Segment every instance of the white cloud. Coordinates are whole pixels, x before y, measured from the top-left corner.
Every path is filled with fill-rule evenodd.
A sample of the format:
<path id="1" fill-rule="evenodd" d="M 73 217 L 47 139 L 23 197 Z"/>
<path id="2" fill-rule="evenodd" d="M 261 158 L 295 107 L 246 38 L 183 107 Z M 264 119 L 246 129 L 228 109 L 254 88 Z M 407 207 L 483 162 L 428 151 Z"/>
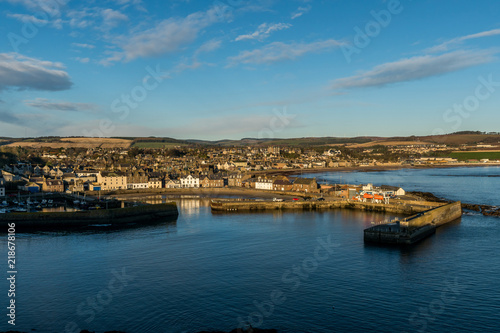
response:
<path id="1" fill-rule="evenodd" d="M 220 40 L 217 40 L 213 39 L 215 40 L 210 40 L 201 45 L 195 53 L 195 55 L 197 55 L 201 53 L 207 53 L 212 52 L 220 48 L 222 43 Z"/>
<path id="2" fill-rule="evenodd" d="M 384 86 L 389 84 L 417 80 L 456 71 L 462 69 L 490 62 L 494 60 L 494 51 L 457 51 L 444 54 L 437 56 L 426 55 L 413 57 L 379 65 L 368 71 L 354 76 L 339 79 L 334 81 L 333 88 L 356 88 L 378 86 Z"/>
<path id="3" fill-rule="evenodd" d="M 119 11 L 109 8 L 90 7 L 79 10 L 73 10 L 68 12 L 67 15 L 69 19 L 69 23 L 72 28 L 76 28 L 83 29 L 91 27 L 105 31 L 111 30 L 117 26 L 122 22 L 129 20 L 127 16 Z"/>
<path id="4" fill-rule="evenodd" d="M 239 36 L 234 40 L 237 41 L 252 39 L 256 39 L 261 41 L 269 37 L 272 32 L 287 29 L 291 27 L 293 25 L 289 24 L 283 23 L 272 24 L 264 23 L 260 25 L 256 31 L 250 34 L 242 35 Z"/>
<path id="5" fill-rule="evenodd" d="M 293 14 L 292 12 L 291 18 L 292 20 L 297 18 L 301 16 L 310 11 L 312 7 L 309 4 L 308 6 L 302 7 L 298 7 L 298 8 Z"/>
<path id="6" fill-rule="evenodd" d="M 128 36 L 121 36 L 118 40 L 118 44 L 122 49 L 122 51 L 113 53 L 111 57 L 100 62 L 103 63 L 108 63 L 119 60 L 130 61 L 139 58 L 143 58 L 152 57 L 175 52 L 194 41 L 201 30 L 221 20 L 221 9 L 215 7 L 203 12 L 197 12 L 189 15 L 183 18 L 170 18 L 162 21 L 152 28 L 144 31 L 138 32 Z"/>
<path id="7" fill-rule="evenodd" d="M 228 58 L 229 63 L 228 66 L 234 66 L 238 64 L 267 64 L 287 60 L 293 60 L 308 53 L 315 53 L 337 47 L 338 47 L 343 43 L 332 39 L 310 43 L 294 43 L 288 44 L 280 42 L 275 42 L 267 45 L 261 48 L 250 51 L 242 51 L 236 56 Z"/>
<path id="8" fill-rule="evenodd" d="M 78 112 L 83 111 L 89 111 L 96 110 L 97 106 L 93 104 L 85 103 L 77 103 L 62 101 L 54 101 L 43 98 L 37 98 L 34 100 L 27 100 L 23 101 L 25 105 L 32 107 L 50 111 L 74 111 Z"/>
<path id="9" fill-rule="evenodd" d="M 32 23 L 38 27 L 42 27 L 48 24 L 57 29 L 62 29 L 62 25 L 63 21 L 60 19 L 56 19 L 52 21 L 48 20 L 48 16 L 44 16 L 44 18 L 40 18 L 33 15 L 25 14 L 7 14 L 7 16 L 18 20 L 24 23 Z"/>
<path id="10" fill-rule="evenodd" d="M 17 88 L 21 90 L 27 89 L 53 91 L 65 90 L 70 88 L 72 84 L 68 73 L 63 70 L 64 66 L 60 63 L 50 62 L 24 56 L 17 53 L 0 53 L 0 90 L 7 88 Z"/>
<path id="11" fill-rule="evenodd" d="M 33 12 L 38 12 L 41 14 L 46 13 L 53 17 L 59 17 L 61 13 L 61 9 L 66 5 L 69 0 L 56 0 L 52 1 L 40 0 L 6 0 L 7 2 L 18 5 L 21 5 Z"/>
<path id="12" fill-rule="evenodd" d="M 128 19 L 128 17 L 122 13 L 118 11 L 109 8 L 105 9 L 102 9 L 100 13 L 102 17 L 103 23 L 104 28 L 109 29 L 117 26 L 120 22 L 129 20 Z"/>
<path id="13" fill-rule="evenodd" d="M 443 43 L 428 49 L 426 51 L 431 53 L 438 52 L 442 52 L 446 51 L 451 47 L 456 46 L 467 40 L 500 35 L 500 29 L 494 29 L 492 30 L 486 31 L 478 33 L 455 38 L 447 41 Z"/>

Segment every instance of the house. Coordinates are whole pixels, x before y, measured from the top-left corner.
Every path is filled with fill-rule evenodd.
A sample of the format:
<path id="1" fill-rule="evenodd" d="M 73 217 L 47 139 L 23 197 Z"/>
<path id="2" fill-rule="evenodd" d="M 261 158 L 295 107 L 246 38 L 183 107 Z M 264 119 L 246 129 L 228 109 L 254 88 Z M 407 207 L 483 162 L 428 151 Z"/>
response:
<path id="1" fill-rule="evenodd" d="M 45 180 L 42 184 L 42 191 L 47 192 L 64 192 L 64 182 L 60 179 L 45 179 Z"/>
<path id="2" fill-rule="evenodd" d="M 240 173 L 230 173 L 228 177 L 228 186 L 231 187 L 241 187 L 242 185 L 242 174 Z"/>
<path id="3" fill-rule="evenodd" d="M 404 196 L 406 193 L 404 189 L 400 188 L 395 192 L 396 197 L 397 196 Z"/>
<path id="4" fill-rule="evenodd" d="M 4 177 L 3 179 L 1 172 L 0 174 L 0 197 L 4 197 L 5 195 L 5 182 Z"/>
<path id="5" fill-rule="evenodd" d="M 36 183 L 32 182 L 28 182 L 28 183 L 22 186 L 18 186 L 18 187 L 20 190 L 32 193 L 36 193 L 40 192 L 40 186 Z"/>
<path id="6" fill-rule="evenodd" d="M 264 190 L 272 190 L 273 188 L 273 181 L 272 179 L 268 179 L 263 177 L 259 177 L 255 183 L 255 189 Z"/>
<path id="7" fill-rule="evenodd" d="M 115 172 L 99 172 L 97 175 L 97 181 L 101 186 L 101 190 L 105 191 L 110 190 L 127 189 L 127 176 L 123 174 Z"/>
<path id="8" fill-rule="evenodd" d="M 188 175 L 188 176 L 180 178 L 181 187 L 184 188 L 196 188 L 200 187 L 200 179 L 197 177 L 193 177 L 192 175 Z"/>
<path id="9" fill-rule="evenodd" d="M 148 188 L 162 188 L 163 186 L 163 182 L 161 178 L 155 177 L 150 178 L 148 180 Z"/>
<path id="10" fill-rule="evenodd" d="M 135 172 L 127 174 L 127 188 L 130 189 L 147 189 L 149 186 L 149 182 L 148 177 L 144 172 L 140 171 L 139 172 Z"/>
<path id="11" fill-rule="evenodd" d="M 217 188 L 224 187 L 224 179 L 221 177 L 217 175 L 210 175 L 203 177 L 200 181 L 200 187 L 204 187 Z"/>
<path id="12" fill-rule="evenodd" d="M 180 180 L 165 179 L 165 188 L 181 188 L 181 185 Z"/>
<path id="13" fill-rule="evenodd" d="M 69 191 L 74 192 L 82 192 L 85 190 L 84 183 L 85 183 L 84 181 L 79 179 L 75 179 L 68 182 L 68 186 L 67 187 Z"/>
<path id="14" fill-rule="evenodd" d="M 276 179 L 273 183 L 273 190 L 276 191 L 292 191 L 293 189 L 293 185 L 289 180 L 285 179 Z"/>
<path id="15" fill-rule="evenodd" d="M 293 191 L 309 193 L 312 193 L 319 192 L 318 187 L 318 185 L 316 181 L 316 178 L 296 178 L 293 183 Z"/>

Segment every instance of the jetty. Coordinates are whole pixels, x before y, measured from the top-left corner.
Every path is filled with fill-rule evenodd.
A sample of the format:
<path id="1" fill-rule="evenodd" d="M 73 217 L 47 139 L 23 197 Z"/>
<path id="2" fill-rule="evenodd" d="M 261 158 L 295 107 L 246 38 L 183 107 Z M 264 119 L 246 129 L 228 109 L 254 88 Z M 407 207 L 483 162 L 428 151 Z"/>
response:
<path id="1" fill-rule="evenodd" d="M 141 205 L 132 207 L 92 210 L 69 212 L 46 212 L 16 213 L 0 214 L 0 223 L 15 223 L 16 231 L 36 231 L 41 230 L 58 231 L 92 226 L 95 225 L 104 225 L 114 227 L 126 227 L 132 225 L 143 225 L 167 221 L 176 220 L 179 215 L 176 202 L 152 205 Z"/>
<path id="2" fill-rule="evenodd" d="M 413 244 L 434 233 L 436 229 L 440 226 L 460 218 L 462 214 L 461 202 L 446 203 L 422 201 L 412 201 L 398 202 L 389 204 L 343 200 L 331 201 L 320 201 L 276 202 L 249 200 L 216 199 L 211 201 L 211 208 L 213 213 L 258 212 L 308 210 L 351 209 L 409 215 L 405 218 L 373 226 L 364 230 L 364 241 L 368 243 L 391 244 Z"/>
<path id="3" fill-rule="evenodd" d="M 411 215 L 441 206 L 443 203 L 424 201 L 405 201 L 387 204 L 383 203 L 364 202 L 349 200 L 319 201 L 315 200 L 305 201 L 285 201 L 281 202 L 269 201 L 245 200 L 223 199 L 213 199 L 210 205 L 213 212 L 225 212 L 229 213 L 236 212 L 249 212 L 285 210 L 318 210 L 341 209 L 350 209 Z"/>
<path id="4" fill-rule="evenodd" d="M 460 218 L 462 214 L 461 201 L 450 203 L 418 213 L 402 220 L 380 225 L 373 226 L 364 230 L 364 241 L 368 243 L 393 244 L 409 245 L 417 242 L 432 234 L 434 234 L 437 228 L 447 223 L 451 222 Z"/>

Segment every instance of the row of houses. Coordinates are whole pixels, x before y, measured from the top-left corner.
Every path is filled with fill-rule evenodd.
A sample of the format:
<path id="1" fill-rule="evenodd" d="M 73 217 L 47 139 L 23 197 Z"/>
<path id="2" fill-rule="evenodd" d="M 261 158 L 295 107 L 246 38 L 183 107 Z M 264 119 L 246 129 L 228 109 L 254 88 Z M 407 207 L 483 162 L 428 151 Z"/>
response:
<path id="1" fill-rule="evenodd" d="M 0 172 L 0 198 L 4 197 L 5 195 L 5 180 Z"/>

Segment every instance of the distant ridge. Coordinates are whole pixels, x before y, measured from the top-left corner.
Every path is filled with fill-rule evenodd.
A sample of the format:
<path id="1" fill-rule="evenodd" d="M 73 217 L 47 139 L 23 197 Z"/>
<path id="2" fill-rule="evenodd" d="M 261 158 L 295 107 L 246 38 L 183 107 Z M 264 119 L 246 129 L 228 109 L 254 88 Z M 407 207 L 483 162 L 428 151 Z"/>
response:
<path id="1" fill-rule="evenodd" d="M 169 137 L 123 137 L 101 138 L 73 137 L 60 137 L 52 136 L 32 138 L 20 138 L 0 137 L 0 146 L 17 146 L 41 148 L 45 147 L 54 148 L 88 148 L 95 147 L 110 148 L 114 147 L 121 148 L 135 147 L 140 148 L 171 148 L 183 146 L 210 146 L 227 147 L 250 146 L 281 146 L 300 147 L 331 146 L 368 147 L 378 145 L 411 145 L 434 144 L 445 144 L 450 146 L 484 144 L 500 145 L 500 133 L 487 133 L 476 131 L 462 131 L 454 133 L 430 136 L 403 136 L 389 137 L 369 136 L 347 137 L 312 137 L 290 138 L 243 138 L 238 140 L 230 139 L 211 140 L 193 139 L 177 139 Z"/>

